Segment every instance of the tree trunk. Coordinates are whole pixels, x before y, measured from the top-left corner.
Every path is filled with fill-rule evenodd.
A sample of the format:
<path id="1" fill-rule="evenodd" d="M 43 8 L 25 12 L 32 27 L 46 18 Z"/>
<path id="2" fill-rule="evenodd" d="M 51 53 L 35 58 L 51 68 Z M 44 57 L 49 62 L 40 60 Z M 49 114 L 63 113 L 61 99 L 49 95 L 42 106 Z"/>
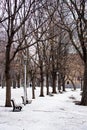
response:
<path id="1" fill-rule="evenodd" d="M 6 87 L 5 86 L 5 80 L 3 78 L 1 84 L 2 88 Z"/>
<path id="2" fill-rule="evenodd" d="M 81 92 L 83 89 L 83 80 L 81 79 L 80 83 L 81 81 Z"/>
<path id="3" fill-rule="evenodd" d="M 53 72 L 52 75 L 52 93 L 57 93 L 56 90 L 56 72 Z"/>
<path id="4" fill-rule="evenodd" d="M 61 92 L 61 75 L 59 73 L 58 78 L 58 91 Z"/>
<path id="5" fill-rule="evenodd" d="M 5 106 L 7 107 L 11 107 L 11 101 L 10 103 L 11 97 L 11 83 L 9 71 L 6 75 L 6 101 Z"/>
<path id="6" fill-rule="evenodd" d="M 20 88 L 20 74 L 18 74 L 17 77 L 17 87 Z"/>
<path id="7" fill-rule="evenodd" d="M 73 81 L 74 80 L 70 80 L 73 86 L 73 89 L 76 90 L 76 87 Z"/>
<path id="8" fill-rule="evenodd" d="M 41 84 L 40 88 L 41 86 L 40 93 L 40 97 L 44 97 L 43 86 L 43 80 L 44 82 L 43 77 L 43 67 L 42 64 L 40 68 L 41 74 L 40 72 L 41 79 L 40 86 Z"/>
<path id="9" fill-rule="evenodd" d="M 16 80 L 13 79 L 13 88 L 16 88 Z"/>
<path id="10" fill-rule="evenodd" d="M 67 91 L 65 89 L 65 83 L 64 80 L 62 84 L 63 90 L 63 91 Z"/>
<path id="11" fill-rule="evenodd" d="M 48 72 L 46 74 L 46 85 L 47 91 L 47 95 L 49 95 L 49 83 Z"/>
<path id="12" fill-rule="evenodd" d="M 35 78 L 33 76 L 32 81 L 32 99 L 35 99 Z"/>
<path id="13" fill-rule="evenodd" d="M 84 77 L 83 90 L 81 101 L 81 105 L 83 105 L 87 106 L 87 62 L 86 62 L 84 70 Z"/>
<path id="14" fill-rule="evenodd" d="M 65 91 L 65 76 L 62 76 L 62 83 L 63 91 Z"/>
<path id="15" fill-rule="evenodd" d="M 5 71 L 6 85 L 6 99 L 5 106 L 7 107 L 11 107 L 11 101 L 10 103 L 11 97 L 11 83 L 10 70 L 10 47 L 8 46 L 6 46 L 6 58 Z"/>

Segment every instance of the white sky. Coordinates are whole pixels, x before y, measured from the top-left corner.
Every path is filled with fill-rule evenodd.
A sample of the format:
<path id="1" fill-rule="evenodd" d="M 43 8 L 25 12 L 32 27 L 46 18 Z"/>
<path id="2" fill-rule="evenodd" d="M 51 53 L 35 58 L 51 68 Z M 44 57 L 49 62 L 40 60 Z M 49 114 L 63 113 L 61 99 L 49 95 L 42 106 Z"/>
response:
<path id="1" fill-rule="evenodd" d="M 51 97 L 50 96 L 40 97 L 39 96 L 39 88 L 38 88 L 35 90 L 36 94 L 36 99 L 31 102 L 33 103 L 25 105 L 23 108 L 21 112 L 12 112 L 12 107 L 10 108 L 6 108 L 4 107 L 5 95 L 5 88 L 3 89 L 0 88 L 0 130 L 87 130 L 87 107 L 85 106 L 79 106 L 74 104 L 73 101 L 76 100 L 80 100 L 81 97 L 80 96 L 81 90 L 71 91 L 71 89 L 67 89 L 67 92 L 66 92 L 62 94 L 58 94 Z M 12 98 L 15 98 L 16 102 L 22 102 L 21 95 L 23 95 L 23 88 L 19 89 L 19 88 L 12 90 Z M 28 98 L 31 99 L 31 88 L 28 88 Z M 75 99 L 70 99 L 71 95 L 73 97 L 75 97 Z"/>

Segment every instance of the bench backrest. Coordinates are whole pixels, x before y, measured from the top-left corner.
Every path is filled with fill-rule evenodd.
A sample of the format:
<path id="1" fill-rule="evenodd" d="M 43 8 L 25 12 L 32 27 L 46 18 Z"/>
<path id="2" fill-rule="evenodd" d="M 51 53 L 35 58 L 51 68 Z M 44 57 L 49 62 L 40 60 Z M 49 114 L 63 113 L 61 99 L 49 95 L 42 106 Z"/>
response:
<path id="1" fill-rule="evenodd" d="M 14 108 L 15 106 L 15 102 L 12 98 L 11 101 Z"/>

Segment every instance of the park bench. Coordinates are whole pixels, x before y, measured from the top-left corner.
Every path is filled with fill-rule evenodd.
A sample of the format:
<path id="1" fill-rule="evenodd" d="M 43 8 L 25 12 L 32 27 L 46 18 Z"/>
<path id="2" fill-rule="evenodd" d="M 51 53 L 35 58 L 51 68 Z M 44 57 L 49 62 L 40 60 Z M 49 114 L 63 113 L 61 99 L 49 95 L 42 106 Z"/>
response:
<path id="1" fill-rule="evenodd" d="M 16 104 L 14 99 L 11 99 L 12 106 L 13 108 L 13 112 L 16 111 L 21 111 L 22 107 L 22 104 Z"/>
<path id="2" fill-rule="evenodd" d="M 32 100 L 30 100 L 26 99 L 26 104 L 31 104 Z M 22 100 L 22 102 L 25 106 L 24 97 L 25 96 L 21 96 Z"/>

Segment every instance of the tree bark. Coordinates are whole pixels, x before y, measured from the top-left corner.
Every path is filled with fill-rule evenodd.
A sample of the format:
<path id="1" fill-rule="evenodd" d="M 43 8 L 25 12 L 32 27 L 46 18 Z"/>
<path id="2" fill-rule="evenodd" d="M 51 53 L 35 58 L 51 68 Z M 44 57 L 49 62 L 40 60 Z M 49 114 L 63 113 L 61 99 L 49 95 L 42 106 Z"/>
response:
<path id="1" fill-rule="evenodd" d="M 84 73 L 84 77 L 83 90 L 81 101 L 81 105 L 83 105 L 87 106 L 87 61 L 85 64 Z"/>
<path id="2" fill-rule="evenodd" d="M 58 91 L 61 92 L 61 76 L 62 75 L 58 74 Z"/>
<path id="3" fill-rule="evenodd" d="M 41 86 L 39 87 L 41 87 L 40 92 L 40 97 L 44 97 L 43 86 L 43 80 L 44 82 L 43 77 L 43 65 L 42 64 L 44 63 L 42 63 L 40 69 L 41 82 L 40 83 Z"/>
<path id="4" fill-rule="evenodd" d="M 16 80 L 13 80 L 13 88 L 16 88 Z"/>
<path id="5" fill-rule="evenodd" d="M 5 86 L 5 80 L 3 78 L 1 84 L 2 88 L 6 87 Z"/>
<path id="6" fill-rule="evenodd" d="M 73 89 L 76 90 L 76 87 L 73 81 L 74 80 L 71 80 L 72 86 L 73 84 Z"/>
<path id="7" fill-rule="evenodd" d="M 49 83 L 48 72 L 46 74 L 46 85 L 47 91 L 47 95 L 49 95 Z"/>
<path id="8" fill-rule="evenodd" d="M 7 45 L 6 48 L 6 58 L 5 71 L 6 85 L 6 99 L 5 106 L 7 107 L 11 107 L 11 101 L 10 103 L 11 97 L 11 83 L 10 70 L 10 46 Z"/>
<path id="9" fill-rule="evenodd" d="M 57 93 L 56 90 L 56 72 L 52 72 L 52 93 Z"/>
<path id="10" fill-rule="evenodd" d="M 62 83 L 63 91 L 65 91 L 65 76 L 62 76 Z"/>
<path id="11" fill-rule="evenodd" d="M 35 77 L 33 77 L 32 80 L 32 99 L 35 99 Z"/>
<path id="12" fill-rule="evenodd" d="M 17 87 L 20 88 L 20 74 L 18 74 L 17 77 Z"/>

